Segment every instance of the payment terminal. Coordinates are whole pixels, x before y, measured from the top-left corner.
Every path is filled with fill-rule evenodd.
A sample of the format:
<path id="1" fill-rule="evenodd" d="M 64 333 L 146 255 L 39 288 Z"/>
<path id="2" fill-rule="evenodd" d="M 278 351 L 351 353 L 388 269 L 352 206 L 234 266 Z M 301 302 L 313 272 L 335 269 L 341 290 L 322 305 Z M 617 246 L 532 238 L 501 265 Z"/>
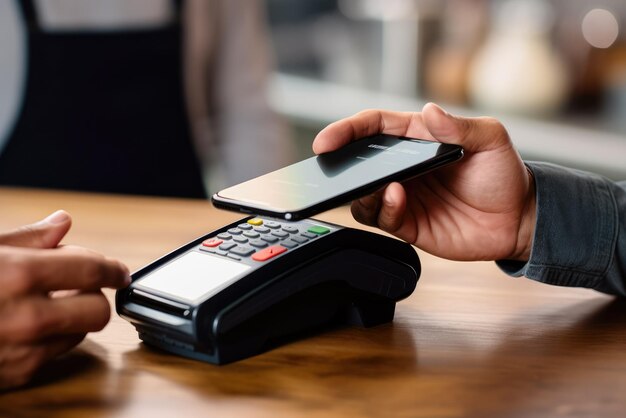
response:
<path id="1" fill-rule="evenodd" d="M 115 294 L 117 313 L 132 323 L 145 343 L 172 353 L 216 364 L 232 362 L 266 351 L 283 343 L 317 331 L 343 325 L 373 326 L 393 320 L 396 302 L 408 296 L 413 292 L 420 274 L 420 263 L 414 248 L 407 243 L 381 235 L 311 219 L 289 222 L 275 218 L 251 216 L 207 234 L 168 254 L 133 274 L 131 285 Z"/>

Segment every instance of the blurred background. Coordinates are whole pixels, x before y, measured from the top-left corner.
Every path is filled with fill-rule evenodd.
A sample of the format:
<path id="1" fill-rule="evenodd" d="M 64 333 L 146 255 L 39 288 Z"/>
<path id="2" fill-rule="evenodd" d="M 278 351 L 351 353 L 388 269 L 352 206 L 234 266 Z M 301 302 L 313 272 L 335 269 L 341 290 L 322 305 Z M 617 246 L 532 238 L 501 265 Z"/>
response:
<path id="1" fill-rule="evenodd" d="M 419 110 L 428 101 L 438 102 L 450 111 L 466 115 L 491 115 L 503 120 L 524 158 L 546 160 L 595 171 L 617 179 L 626 178 L 626 3 L 622 0 L 353 0 L 321 0 L 313 2 L 286 0 L 268 0 L 268 13 L 277 66 L 272 85 L 272 106 L 288 119 L 298 139 L 300 152 L 306 156 L 313 135 L 327 123 L 366 108 L 385 108 L 397 110 Z"/>
<path id="2" fill-rule="evenodd" d="M 488 115 L 501 119 L 524 158 L 543 160 L 597 172 L 614 179 L 626 179 L 626 1 L 615 0 L 233 0 L 0 0 L 0 185 L 56 188 L 102 192 L 204 198 L 216 191 L 311 155 L 311 141 L 326 124 L 370 107 L 419 112 L 427 101 L 438 102 L 450 112 L 468 116 Z"/>

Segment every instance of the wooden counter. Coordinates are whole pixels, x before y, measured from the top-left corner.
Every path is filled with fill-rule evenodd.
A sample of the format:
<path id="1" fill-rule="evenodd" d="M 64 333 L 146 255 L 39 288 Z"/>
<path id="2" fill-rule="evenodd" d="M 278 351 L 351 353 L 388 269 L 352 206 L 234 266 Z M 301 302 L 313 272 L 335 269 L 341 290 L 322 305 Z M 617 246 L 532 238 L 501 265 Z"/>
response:
<path id="1" fill-rule="evenodd" d="M 359 417 L 363 416 L 400 417 L 582 417 L 623 416 L 626 410 L 626 304 L 590 290 L 557 288 L 503 275 L 493 263 L 457 263 L 419 253 L 424 269 L 414 295 L 398 304 L 394 323 L 368 329 L 341 329 L 299 341 L 249 359 L 221 367 L 160 353 L 141 344 L 133 327 L 115 315 L 102 333 L 90 334 L 78 348 L 45 367 L 30 386 L 0 394 L 0 417 L 42 416 L 53 417 L 186 417 L 205 416 L 228 417 Z M 132 197 L 0 188 L 0 230 L 5 230 L 40 219 L 56 209 L 64 208 L 73 215 L 74 225 L 65 242 L 89 247 L 124 261 L 133 270 L 188 241 L 242 216 L 217 210 L 203 201 Z M 345 207 L 318 215 L 318 219 L 356 227 Z M 114 291 L 106 291 L 112 303 Z"/>

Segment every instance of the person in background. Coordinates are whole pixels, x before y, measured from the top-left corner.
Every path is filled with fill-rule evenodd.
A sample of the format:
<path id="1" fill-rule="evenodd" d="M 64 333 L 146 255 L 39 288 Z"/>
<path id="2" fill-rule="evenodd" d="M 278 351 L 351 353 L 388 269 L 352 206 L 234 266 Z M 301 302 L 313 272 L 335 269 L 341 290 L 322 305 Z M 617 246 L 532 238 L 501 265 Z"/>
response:
<path id="1" fill-rule="evenodd" d="M 585 287 L 615 295 L 626 296 L 626 181 L 616 182 L 595 174 L 540 162 L 522 161 L 505 128 L 497 120 L 490 118 L 466 118 L 449 114 L 435 104 L 427 104 L 421 112 L 396 112 L 381 110 L 368 110 L 329 125 L 316 136 L 312 149 L 318 154 L 331 151 L 359 138 L 380 133 L 414 137 L 461 145 L 465 151 L 464 158 L 459 162 L 401 184 L 391 183 L 381 191 L 353 202 L 352 213 L 356 220 L 367 225 L 376 226 L 436 256 L 454 260 L 495 260 L 501 269 L 512 276 L 523 276 L 552 285 Z"/>
<path id="2" fill-rule="evenodd" d="M 109 320 L 111 308 L 106 298 L 101 291 L 101 287 L 122 288 L 131 283 L 128 269 L 119 262 L 83 248 L 58 245 L 70 228 L 72 219 L 65 211 L 57 211 L 38 223 L 0 234 L 0 390 L 22 385 L 28 382 L 42 364 L 74 347 L 85 337 L 86 333 L 102 329 Z"/>
<path id="3" fill-rule="evenodd" d="M 267 106 L 266 92 L 271 59 L 264 19 L 263 2 L 239 0 L 32 0 L 14 0 L 0 4 L 0 122 L 0 184 L 123 193 L 204 198 L 207 194 L 203 178 L 208 175 L 211 189 L 239 182 L 284 165 L 292 159 L 292 145 L 287 137 L 285 127 Z"/>
<path id="4" fill-rule="evenodd" d="M 14 0 L 0 3 L 0 184 L 153 195 L 191 197 L 207 197 L 202 173 L 211 167 L 210 183 L 215 188 L 246 179 L 286 164 L 291 157 L 291 145 L 282 124 L 268 108 L 265 95 L 271 61 L 263 21 L 262 2 L 239 0 L 106 0 Z M 82 248 L 58 245 L 71 226 L 71 216 L 62 210 L 37 223 L 0 235 L 0 389 L 19 386 L 29 381 L 42 364 L 76 346 L 88 332 L 102 330 L 110 317 L 110 306 L 100 288 L 123 288 L 130 283 L 129 271 L 123 264 Z"/>

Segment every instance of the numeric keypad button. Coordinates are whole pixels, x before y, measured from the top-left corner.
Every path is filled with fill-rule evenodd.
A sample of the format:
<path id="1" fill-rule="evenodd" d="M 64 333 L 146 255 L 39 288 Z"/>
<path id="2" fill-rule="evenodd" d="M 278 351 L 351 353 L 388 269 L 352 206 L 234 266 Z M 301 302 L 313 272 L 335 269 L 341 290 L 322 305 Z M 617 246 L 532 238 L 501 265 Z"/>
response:
<path id="1" fill-rule="evenodd" d="M 265 241 L 269 243 L 275 243 L 280 240 L 279 239 L 279 238 L 272 235 L 263 235 L 262 237 L 261 235 L 261 240 Z"/>
<path id="2" fill-rule="evenodd" d="M 287 248 L 294 248 L 298 246 L 299 244 L 296 242 L 290 239 L 280 242 L 282 243 L 279 244 Z"/>
<path id="3" fill-rule="evenodd" d="M 270 230 L 270 229 L 264 226 L 257 226 L 259 227 L 255 227 L 254 230 L 255 231 L 261 234 L 265 234 L 271 231 Z"/>
<path id="4" fill-rule="evenodd" d="M 261 239 L 252 239 L 254 240 L 250 240 L 249 244 L 254 247 L 261 248 L 268 246 L 268 243 L 265 241 Z"/>
<path id="5" fill-rule="evenodd" d="M 230 253 L 244 257 L 246 257 L 254 253 L 255 249 L 249 246 L 245 245 L 238 245 L 230 250 Z"/>
<path id="6" fill-rule="evenodd" d="M 276 231 L 272 231 L 271 235 L 273 235 L 279 238 L 285 238 L 290 235 L 289 234 L 283 231 L 277 230 Z"/>
<path id="7" fill-rule="evenodd" d="M 290 239 L 300 244 L 302 244 L 309 241 L 309 239 L 301 236 L 292 236 Z"/>
<path id="8" fill-rule="evenodd" d="M 238 245 L 234 242 L 226 242 L 228 243 L 224 243 L 221 245 L 219 247 L 220 250 L 227 251 L 237 246 Z"/>

